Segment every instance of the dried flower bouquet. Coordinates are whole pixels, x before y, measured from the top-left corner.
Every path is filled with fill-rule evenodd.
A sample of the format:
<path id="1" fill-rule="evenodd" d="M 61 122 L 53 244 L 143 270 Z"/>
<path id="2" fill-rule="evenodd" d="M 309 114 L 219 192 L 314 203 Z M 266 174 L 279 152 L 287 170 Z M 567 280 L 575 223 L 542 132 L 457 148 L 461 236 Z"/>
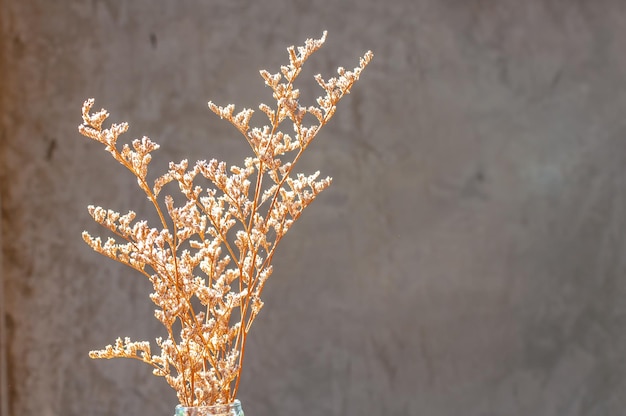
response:
<path id="1" fill-rule="evenodd" d="M 270 123 L 260 128 L 248 126 L 254 110 L 246 109 L 234 115 L 234 105 L 221 107 L 209 102 L 210 110 L 233 124 L 246 139 L 253 151 L 253 156 L 246 158 L 242 167 L 230 166 L 216 160 L 199 161 L 190 168 L 187 160 L 170 164 L 167 172 L 149 184 L 147 177 L 151 153 L 160 147 L 146 136 L 119 147 L 116 140 L 129 128 L 126 122 L 103 128 L 103 123 L 109 115 L 105 109 L 92 113 L 93 99 L 87 100 L 82 107 L 83 124 L 79 126 L 80 133 L 103 144 L 111 156 L 135 175 L 139 186 L 154 206 L 160 222 L 158 227 L 151 227 L 145 220 L 137 220 L 134 211 L 124 214 L 94 206 L 88 208 L 93 219 L 114 234 L 104 242 L 84 231 L 83 238 L 94 250 L 138 271 L 152 282 L 154 290 L 150 297 L 156 306 L 155 316 L 167 329 L 167 339 L 157 338 L 160 355 L 153 355 L 149 342 L 133 342 L 127 338 L 90 353 L 91 358 L 135 358 L 152 366 L 154 375 L 163 376 L 176 393 L 183 406 L 201 406 L 232 402 L 237 394 L 247 335 L 253 322 L 263 305 L 261 295 L 267 279 L 272 273 L 272 260 L 279 242 L 308 205 L 332 182 L 330 178 L 318 179 L 319 171 L 309 176 L 293 171 L 304 151 L 335 112 L 338 101 L 347 94 L 373 55 L 368 51 L 353 72 L 338 67 L 338 76 L 325 81 L 319 74 L 314 78 L 326 93 L 317 99 L 317 106 L 303 107 L 298 102 L 299 92 L 293 85 L 304 63 L 325 41 L 326 31 L 319 40 L 306 40 L 304 47 L 288 47 L 289 63 L 274 75 L 263 69 L 260 74 L 272 91 L 277 106 L 259 105 Z M 158 200 L 161 189 L 170 182 L 176 182 L 187 202 L 177 207 L 171 195 L 163 197 L 164 207 Z M 279 130 L 287 120 L 292 122 L 293 134 Z M 203 187 L 195 184 L 200 175 L 213 186 Z M 314 124 L 304 125 L 307 113 L 313 116 Z"/>

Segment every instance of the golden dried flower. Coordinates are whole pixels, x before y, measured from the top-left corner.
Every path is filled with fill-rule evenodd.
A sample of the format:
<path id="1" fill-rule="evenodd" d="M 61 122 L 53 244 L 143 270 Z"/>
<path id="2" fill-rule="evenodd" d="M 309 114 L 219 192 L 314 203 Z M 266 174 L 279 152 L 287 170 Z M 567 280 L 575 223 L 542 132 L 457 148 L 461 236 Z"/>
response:
<path id="1" fill-rule="evenodd" d="M 199 161 L 190 167 L 187 160 L 169 164 L 169 170 L 149 185 L 147 177 L 151 153 L 160 147 L 146 137 L 118 147 L 117 140 L 129 127 L 125 123 L 102 127 L 109 115 L 106 110 L 90 113 L 95 101 L 91 98 L 83 103 L 81 134 L 103 144 L 108 152 L 134 175 L 140 188 L 152 203 L 159 217 L 159 224 L 155 228 L 143 220 L 137 221 L 133 211 L 124 214 L 89 205 L 88 211 L 95 221 L 110 231 L 115 236 L 104 241 L 84 231 L 83 238 L 95 251 L 129 266 L 144 275 L 154 285 L 150 298 L 156 306 L 155 317 L 166 327 L 167 339 L 156 338 L 161 355 L 152 355 L 149 343 L 117 338 L 115 344 L 90 353 L 91 358 L 134 358 L 151 365 L 155 375 L 163 377 L 176 390 L 180 403 L 186 406 L 200 406 L 231 402 L 236 397 L 248 331 L 263 305 L 261 297 L 264 286 L 273 270 L 271 263 L 278 244 L 303 211 L 331 182 L 330 178 L 318 179 L 319 172 L 309 175 L 292 172 L 303 152 L 335 112 L 337 102 L 347 94 L 373 55 L 368 51 L 353 71 L 338 68 L 338 77 L 325 80 L 319 75 L 314 77 L 326 94 L 316 100 L 318 106 L 303 107 L 298 103 L 299 91 L 293 86 L 306 60 L 324 44 L 326 34 L 317 40 L 308 39 L 303 47 L 288 47 L 289 63 L 274 75 L 263 69 L 260 74 L 272 91 L 276 107 L 260 103 L 259 108 L 267 117 L 269 125 L 249 128 L 253 110 L 245 109 L 236 113 L 233 104 L 222 107 L 209 102 L 209 108 L 220 117 L 229 121 L 246 138 L 254 155 L 245 159 L 243 167 L 230 166 L 216 160 Z M 177 207 L 172 196 L 166 194 L 161 203 L 157 198 L 169 182 L 176 182 L 187 202 Z M 293 137 L 280 129 L 287 118 L 293 126 Z M 317 120 L 317 124 L 304 126 L 303 121 L 307 112 Z M 210 186 L 196 185 L 199 179 L 208 180 Z"/>

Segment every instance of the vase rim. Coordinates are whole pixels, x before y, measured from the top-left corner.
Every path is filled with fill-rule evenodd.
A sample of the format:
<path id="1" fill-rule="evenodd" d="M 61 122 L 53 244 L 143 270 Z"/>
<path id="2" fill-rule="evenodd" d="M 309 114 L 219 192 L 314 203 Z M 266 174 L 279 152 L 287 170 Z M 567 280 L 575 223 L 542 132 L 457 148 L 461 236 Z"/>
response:
<path id="1" fill-rule="evenodd" d="M 227 403 L 219 403 L 211 405 L 195 406 L 186 406 L 179 404 L 175 407 L 178 409 L 207 409 L 225 407 L 240 407 L 241 403 L 239 399 L 235 399 L 231 402 Z"/>

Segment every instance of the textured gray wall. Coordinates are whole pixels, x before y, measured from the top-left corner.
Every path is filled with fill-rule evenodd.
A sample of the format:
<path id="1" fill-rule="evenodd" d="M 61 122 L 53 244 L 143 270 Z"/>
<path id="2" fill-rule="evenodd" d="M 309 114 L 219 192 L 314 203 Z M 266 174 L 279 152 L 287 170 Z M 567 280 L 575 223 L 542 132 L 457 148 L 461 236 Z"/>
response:
<path id="1" fill-rule="evenodd" d="M 256 70 L 275 69 L 286 60 L 285 47 L 329 30 L 328 44 L 309 63 L 300 85 L 306 98 L 318 92 L 310 75 L 319 72 L 329 76 L 337 65 L 352 67 L 361 53 L 372 48 L 376 58 L 302 163 L 307 172 L 318 168 L 336 180 L 295 226 L 278 255 L 261 314 L 250 336 L 240 396 L 248 415 L 412 415 L 443 416 L 534 415 L 622 415 L 626 402 L 626 11 L 622 1 L 507 0 L 301 1 L 214 1 L 0 0 L 1 45 L 0 72 L 0 137 L 4 300 L 8 345 L 10 415 L 170 415 L 176 402 L 173 392 L 142 363 L 88 360 L 86 352 L 126 335 L 141 341 L 163 334 L 147 297 L 150 287 L 141 277 L 92 252 L 80 239 L 82 229 L 97 230 L 84 208 L 90 203 L 147 213 L 149 208 L 129 175 L 96 144 L 77 135 L 80 105 L 87 96 L 111 111 L 114 119 L 131 121 L 131 136 L 148 135 L 162 145 L 155 167 L 172 160 L 216 157 L 235 163 L 248 151 L 234 130 L 209 112 L 205 101 L 251 106 L 271 99 Z"/>

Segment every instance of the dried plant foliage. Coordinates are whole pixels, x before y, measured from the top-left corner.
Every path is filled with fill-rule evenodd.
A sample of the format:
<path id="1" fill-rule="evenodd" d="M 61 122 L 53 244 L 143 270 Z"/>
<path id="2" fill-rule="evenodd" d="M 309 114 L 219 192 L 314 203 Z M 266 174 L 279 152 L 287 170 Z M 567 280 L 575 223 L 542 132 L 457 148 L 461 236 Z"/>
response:
<path id="1" fill-rule="evenodd" d="M 258 107 L 267 117 L 269 123 L 259 128 L 248 126 L 254 110 L 245 109 L 235 114 L 233 104 L 221 107 L 209 102 L 209 109 L 236 127 L 252 148 L 253 156 L 245 159 L 243 166 L 229 166 L 216 160 L 199 161 L 190 167 L 187 160 L 170 164 L 167 172 L 150 184 L 147 177 L 151 153 L 160 147 L 146 136 L 120 146 L 117 139 L 129 128 L 126 123 L 102 127 L 109 114 L 105 109 L 92 113 L 93 99 L 87 100 L 82 107 L 83 124 L 79 126 L 80 133 L 102 144 L 115 159 L 135 175 L 139 186 L 154 206 L 160 222 L 157 227 L 150 226 L 146 220 L 136 220 L 135 211 L 124 214 L 94 206 L 87 208 L 93 219 L 116 236 L 105 241 L 84 231 L 83 238 L 94 250 L 136 270 L 151 281 L 154 291 L 149 296 L 156 306 L 155 316 L 167 329 L 167 339 L 156 339 L 161 354 L 153 354 L 149 342 L 134 342 L 127 338 L 90 353 L 91 358 L 131 358 L 140 360 L 153 367 L 153 373 L 164 378 L 176 390 L 180 403 L 185 406 L 200 406 L 232 402 L 237 393 L 247 334 L 262 305 L 261 294 L 272 271 L 272 259 L 279 243 L 304 210 L 331 182 L 331 178 L 318 179 L 319 172 L 309 176 L 293 170 L 304 151 L 335 112 L 338 101 L 347 94 L 373 55 L 368 51 L 353 72 L 338 67 L 338 76 L 325 80 L 319 75 L 314 77 L 326 94 L 317 99 L 317 106 L 303 107 L 298 103 L 299 91 L 293 87 L 305 61 L 323 45 L 326 36 L 326 31 L 319 40 L 306 40 L 305 47 L 288 47 L 289 65 L 282 66 L 279 73 L 259 72 L 272 91 L 276 106 L 262 104 Z M 160 191 L 170 182 L 176 183 L 187 202 L 177 207 L 172 196 L 166 194 L 159 203 Z M 317 122 L 307 126 L 303 121 L 308 112 Z M 293 132 L 288 133 L 281 130 L 286 121 L 291 121 Z M 208 180 L 209 186 L 196 185 L 196 180 Z"/>

